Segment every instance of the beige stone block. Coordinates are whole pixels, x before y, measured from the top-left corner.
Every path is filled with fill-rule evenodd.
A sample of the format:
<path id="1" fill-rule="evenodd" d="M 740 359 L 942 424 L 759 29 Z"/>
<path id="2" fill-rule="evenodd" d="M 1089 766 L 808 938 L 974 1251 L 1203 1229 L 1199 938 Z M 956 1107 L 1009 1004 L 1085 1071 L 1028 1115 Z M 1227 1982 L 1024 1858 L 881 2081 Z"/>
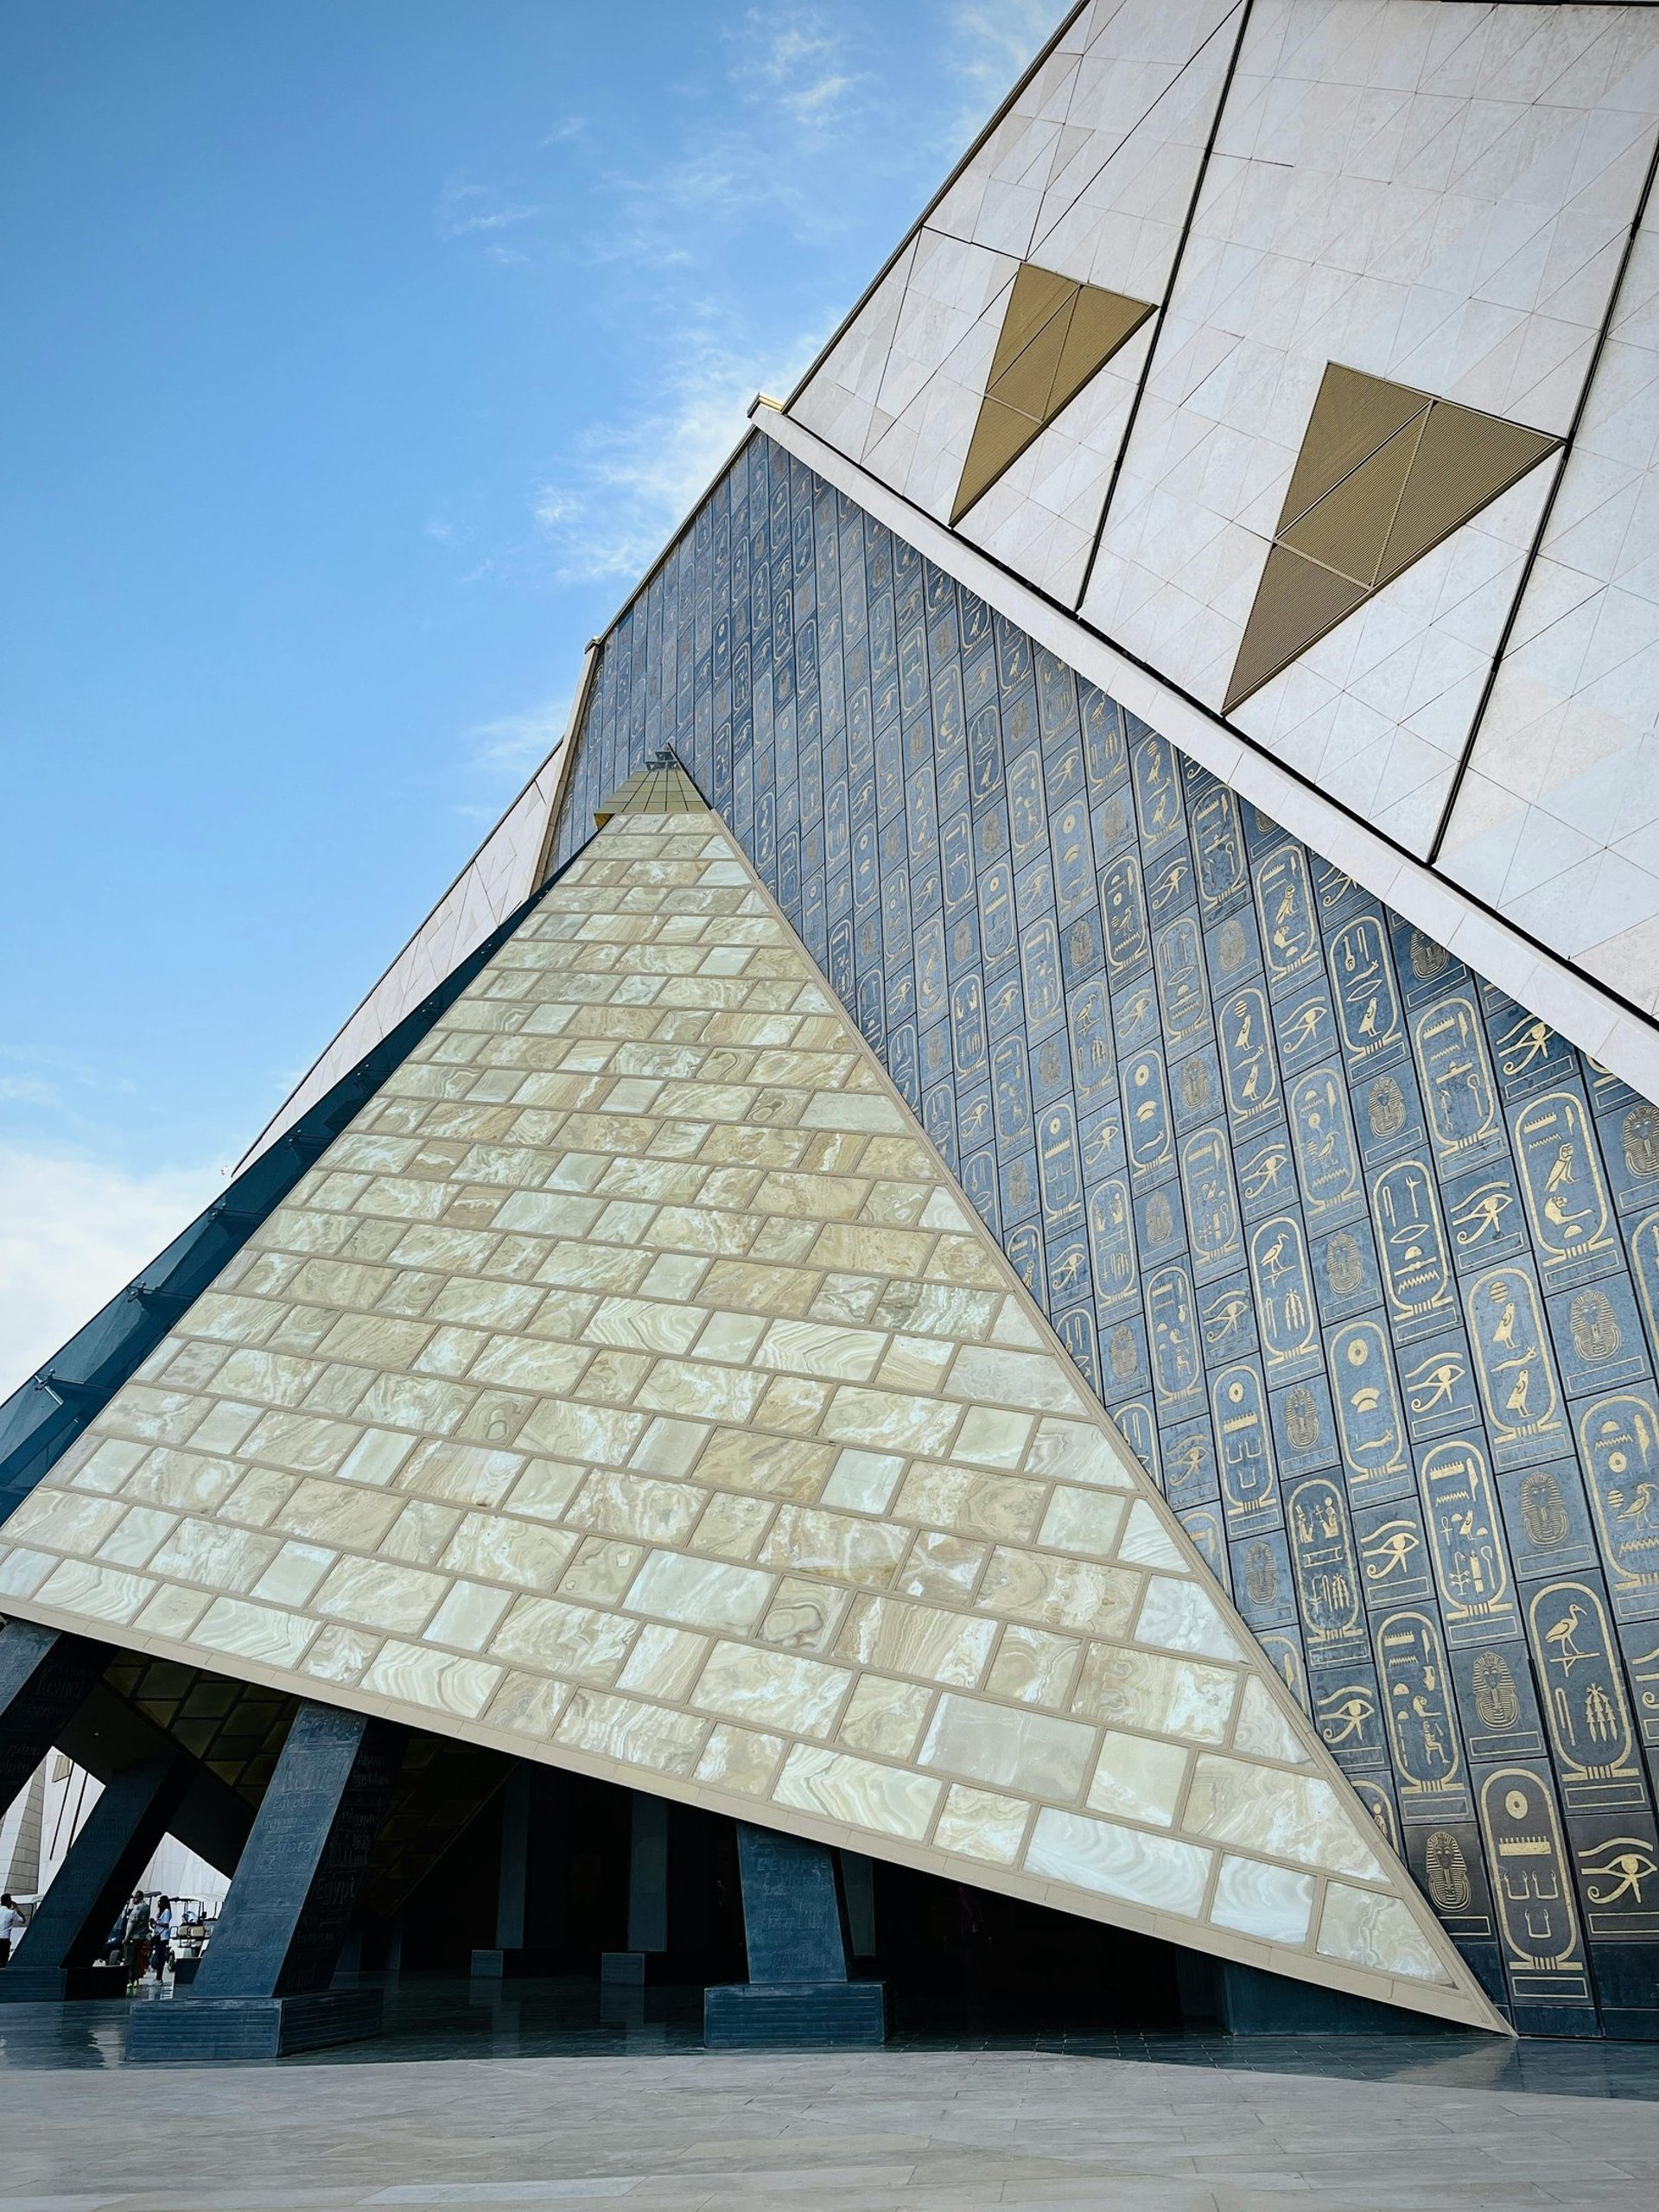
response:
<path id="1" fill-rule="evenodd" d="M 569 1462 L 543 1459 L 531 1460 L 505 1503 L 512 1514 L 548 1521 L 559 1521 L 586 1476 L 586 1468 Z"/>
<path id="2" fill-rule="evenodd" d="M 1224 1743 L 1238 1687 L 1238 1676 L 1227 1669 L 1192 1661 L 1102 1645 L 1090 1645 L 1071 1704 L 1074 1712 L 1090 1719 L 1174 1736 L 1201 1744 Z"/>
<path id="3" fill-rule="evenodd" d="M 1017 1351 L 1003 1346 L 965 1344 L 957 1352 L 945 1388 L 947 1396 L 1026 1408 L 1035 1413 L 1080 1414 L 1086 1408 L 1081 1393 L 1057 1358 L 1046 1353 Z"/>
<path id="4" fill-rule="evenodd" d="M 317 1678 L 350 1686 L 359 1683 L 384 1641 L 376 1634 L 340 1624 L 324 1627 L 310 1647 L 302 1663 L 305 1672 Z"/>
<path id="5" fill-rule="evenodd" d="M 1034 1536 L 1046 1494 L 1039 1484 L 943 1462 L 923 1460 L 914 1464 L 906 1476 L 895 1510 L 909 1522 L 952 1528 L 989 1537 L 1028 1541 Z"/>
<path id="6" fill-rule="evenodd" d="M 190 1440 L 195 1451 L 213 1454 L 238 1452 L 260 1417 L 259 1408 L 233 1401 L 213 1404 L 205 1415 L 194 1425 Z"/>
<path id="7" fill-rule="evenodd" d="M 1109 1440 L 1103 1429 L 1074 1422 L 1046 1418 L 1039 1422 L 1027 1452 L 1026 1471 L 1034 1477 L 1090 1487 L 1125 1491 L 1133 1490 L 1135 1479 L 1127 1446 Z"/>
<path id="8" fill-rule="evenodd" d="M 848 1592 L 817 1580 L 785 1575 L 779 1583 L 755 1633 L 760 1642 L 789 1649 L 814 1650 L 825 1649 L 849 1601 Z"/>
<path id="9" fill-rule="evenodd" d="M 276 1538 L 204 1519 L 181 1519 L 149 1562 L 156 1573 L 169 1580 L 194 1582 L 221 1590 L 249 1590 L 282 1548 Z"/>
<path id="10" fill-rule="evenodd" d="M 555 1739 L 566 1745 L 673 1775 L 688 1775 L 694 1767 L 708 1725 L 697 1717 L 628 1698 L 580 1688 L 570 1699 L 555 1732 Z"/>
<path id="11" fill-rule="evenodd" d="M 1329 1783 L 1313 1776 L 1289 1775 L 1207 1752 L 1198 1758 L 1183 1823 L 1187 1829 L 1265 1856 L 1379 1882 L 1386 1878 L 1379 1859 L 1360 1833 L 1358 1821 Z"/>
<path id="12" fill-rule="evenodd" d="M 458 1510 L 420 1500 L 406 1505 L 377 1548 L 378 1556 L 424 1567 L 435 1566 L 463 1519 Z"/>
<path id="13" fill-rule="evenodd" d="M 154 1580 L 99 1563 L 65 1560 L 57 1565 L 36 1592 L 41 1603 L 73 1613 L 83 1613 L 94 1619 L 116 1623 L 130 1622 L 157 1586 Z"/>
<path id="14" fill-rule="evenodd" d="M 1243 1656 L 1213 1598 L 1195 1582 L 1180 1583 L 1163 1576 L 1150 1577 L 1135 1624 L 1135 1635 L 1137 1641 L 1166 1649 L 1198 1653 L 1215 1659 L 1236 1660 Z"/>
<path id="15" fill-rule="evenodd" d="M 501 1677 L 502 1669 L 480 1660 L 459 1658 L 420 1646 L 389 1639 L 363 1675 L 363 1687 L 385 1697 L 435 1713 L 474 1719 L 481 1713 Z"/>
<path id="16" fill-rule="evenodd" d="M 927 1689 L 868 1673 L 859 1677 L 836 1729 L 837 1740 L 853 1749 L 903 1762 L 912 1759 L 934 1694 Z"/>
<path id="17" fill-rule="evenodd" d="M 342 1422 L 299 1412 L 270 1412 L 259 1419 L 245 1441 L 248 1456 L 296 1474 L 334 1472 L 358 1440 L 359 1429 Z"/>
<path id="18" fill-rule="evenodd" d="M 302 1405 L 322 1374 L 321 1362 L 279 1352 L 243 1350 L 232 1352 L 225 1359 L 219 1373 L 218 1388 L 226 1395 L 271 1406 L 295 1408 Z"/>
<path id="19" fill-rule="evenodd" d="M 826 1733 L 852 1678 L 847 1669 L 791 1653 L 726 1641 L 716 1643 L 699 1681 L 693 1701 L 702 1709 L 753 1726 L 781 1729 L 791 1733 L 815 1735 Z"/>
<path id="20" fill-rule="evenodd" d="M 522 1446 L 556 1459 L 572 1459 L 613 1466 L 625 1466 L 649 1424 L 645 1414 L 594 1406 L 550 1403 L 540 1406 L 522 1427 L 518 1440 Z"/>
<path id="21" fill-rule="evenodd" d="M 188 1319 L 190 1335 L 231 1344 L 257 1344 L 262 1342 L 281 1317 L 280 1309 L 259 1299 L 210 1290 L 199 1298 L 190 1309 Z"/>
<path id="22" fill-rule="evenodd" d="M 885 1513 L 888 1510 L 906 1463 L 896 1454 L 875 1453 L 851 1448 L 836 1454 L 829 1478 L 824 1485 L 822 1502 L 828 1506 L 874 1514 Z"/>
<path id="23" fill-rule="evenodd" d="M 842 1631 L 836 1648 L 840 1656 L 885 1671 L 893 1671 L 957 1687 L 970 1687 L 979 1681 L 996 1636 L 996 1623 L 932 1607 L 880 1598 L 861 1601 Z"/>
<path id="24" fill-rule="evenodd" d="M 1160 1522 L 1152 1505 L 1145 1499 L 1136 1499 L 1130 1507 L 1117 1548 L 1117 1557 L 1124 1563 L 1147 1567 L 1166 1573 L 1184 1574 L 1190 1572 L 1189 1563 Z"/>
<path id="25" fill-rule="evenodd" d="M 994 1551 L 981 1586 L 980 1603 L 988 1610 L 1054 1627 L 1087 1631 L 1111 1638 L 1126 1632 L 1141 1591 L 1141 1577 L 1125 1570 L 1103 1565 L 1000 1547 Z"/>
<path id="26" fill-rule="evenodd" d="M 458 1506 L 485 1510 L 501 1504 L 525 1465 L 520 1454 L 457 1441 L 435 1440 L 419 1445 L 397 1478 L 397 1489 Z"/>
<path id="27" fill-rule="evenodd" d="M 861 1274 L 885 1279 L 920 1275 L 927 1263 L 936 1241 L 931 1233 L 831 1223 L 819 1230 L 809 1248 L 813 1264 L 823 1268 Z"/>
<path id="28" fill-rule="evenodd" d="M 510 1592 L 469 1581 L 458 1580 L 450 1588 L 424 1631 L 425 1640 L 472 1651 L 480 1650 L 488 1643 L 512 1598 Z"/>
<path id="29" fill-rule="evenodd" d="M 871 1319 L 884 1287 L 877 1277 L 834 1272 L 822 1277 L 822 1287 L 809 1310 L 813 1319 L 836 1323 L 861 1324 Z"/>
<path id="30" fill-rule="evenodd" d="M 823 1434 L 836 1442 L 874 1450 L 937 1455 L 946 1451 L 960 1421 L 960 1409 L 909 1395 L 845 1386 L 834 1393 L 823 1421 Z"/>
<path id="31" fill-rule="evenodd" d="M 703 1504 L 703 1492 L 683 1483 L 643 1477 L 620 1471 L 604 1470 L 590 1475 L 566 1516 L 570 1526 L 591 1531 L 676 1547 L 684 1544 Z"/>
<path id="32" fill-rule="evenodd" d="M 985 1687 L 996 1695 L 1033 1705 L 1063 1710 L 1083 1646 L 1077 1641 L 1038 1630 L 1012 1624 L 1003 1630 Z"/>
<path id="33" fill-rule="evenodd" d="M 722 1431 L 712 1436 L 698 1464 L 698 1483 L 709 1487 L 783 1500 L 808 1501 L 817 1497 L 835 1459 L 835 1453 L 821 1445 L 749 1432 Z"/>
<path id="34" fill-rule="evenodd" d="M 373 1553 L 402 1510 L 404 1502 L 400 1497 L 351 1489 L 338 1482 L 313 1478 L 301 1482 L 276 1512 L 271 1526 L 284 1535 L 344 1549 Z"/>
<path id="35" fill-rule="evenodd" d="M 536 1265 L 535 1280 L 547 1286 L 601 1293 L 632 1293 L 651 1265 L 651 1252 L 566 1243 L 556 1243 Z"/>
<path id="36" fill-rule="evenodd" d="M 596 1536 L 582 1540 L 558 1585 L 563 1595 L 607 1605 L 618 1605 L 635 1577 L 645 1554 L 641 1546 Z"/>
<path id="37" fill-rule="evenodd" d="M 518 1735 L 541 1739 L 550 1737 L 559 1716 L 572 1693 L 567 1684 L 523 1673 L 510 1670 L 504 1677 L 488 1709 L 490 1725 Z"/>
<path id="38" fill-rule="evenodd" d="M 1032 1808 L 1027 1801 L 957 1784 L 948 1789 L 932 1840 L 938 1848 L 1002 1866 L 1016 1865 Z"/>
<path id="39" fill-rule="evenodd" d="M 984 1246 L 980 1237 L 944 1235 L 938 1237 L 927 1265 L 920 1273 L 926 1281 L 991 1288 L 1000 1287 L 1004 1280 L 1002 1265 Z"/>
<path id="40" fill-rule="evenodd" d="M 779 1510 L 761 1556 L 765 1565 L 793 1568 L 803 1573 L 830 1575 L 872 1588 L 886 1587 L 904 1555 L 909 1540 L 906 1531 L 889 1523 L 787 1504 Z"/>
<path id="41" fill-rule="evenodd" d="M 722 1261 L 712 1265 L 702 1285 L 702 1295 L 713 1306 L 760 1314 L 799 1318 L 806 1313 L 817 1291 L 819 1278 L 811 1270 Z"/>
<path id="42" fill-rule="evenodd" d="M 1058 1486 L 1053 1491 L 1038 1533 L 1038 1541 L 1056 1549 L 1103 1557 L 1111 1556 L 1125 1516 L 1122 1498 L 1110 1493 Z"/>
<path id="43" fill-rule="evenodd" d="M 230 1519 L 254 1528 L 269 1528 L 299 1486 L 299 1478 L 255 1466 L 243 1476 L 225 1502 L 222 1513 Z"/>
<path id="44" fill-rule="evenodd" d="M 756 1570 L 658 1549 L 650 1554 L 625 1600 L 632 1611 L 652 1614 L 673 1623 L 716 1630 L 738 1631 L 752 1629 L 772 1594 L 773 1577 Z"/>
<path id="45" fill-rule="evenodd" d="M 592 1359 L 590 1350 L 537 1337 L 497 1337 L 472 1364 L 470 1380 L 488 1382 L 542 1395 L 556 1396 L 573 1391 Z"/>
<path id="46" fill-rule="evenodd" d="M 1223 1857 L 1208 1916 L 1212 1923 L 1270 1942 L 1300 1949 L 1307 1940 L 1313 1899 L 1314 1877 L 1253 1859 L 1230 1855 Z"/>
<path id="47" fill-rule="evenodd" d="M 976 1406 L 969 1408 L 952 1450 L 955 1459 L 1002 1471 L 1011 1471 L 1019 1468 L 1036 1425 L 1030 1416 L 995 1408 Z"/>
<path id="48" fill-rule="evenodd" d="M 357 1413 L 366 1422 L 413 1429 L 430 1436 L 445 1436 L 454 1432 L 471 1406 L 474 1394 L 467 1387 L 439 1378 L 412 1375 L 379 1374 L 359 1402 Z"/>
<path id="49" fill-rule="evenodd" d="M 145 1634 L 182 1641 L 189 1639 L 204 1611 L 214 1601 L 209 1593 L 164 1584 L 136 1615 L 134 1625 Z"/>
<path id="50" fill-rule="evenodd" d="M 789 1435 L 808 1437 L 817 1432 L 830 1396 L 830 1387 L 815 1380 L 779 1376 L 769 1384 L 754 1416 L 759 1426 Z"/>
<path id="51" fill-rule="evenodd" d="M 318 1347 L 319 1357 L 397 1371 L 413 1364 L 432 1332 L 426 1323 L 362 1313 L 346 1313 L 336 1319 Z"/>
<path id="52" fill-rule="evenodd" d="M 988 1554 L 988 1547 L 964 1538 L 933 1531 L 924 1531 L 914 1539 L 902 1571 L 893 1586 L 896 1594 L 959 1606 L 967 1605 Z"/>
<path id="53" fill-rule="evenodd" d="M 737 1497 L 718 1493 L 710 1497 L 689 1543 L 695 1554 L 728 1559 L 740 1562 L 753 1562 L 758 1554 L 776 1509 L 769 1499 Z"/>
<path id="54" fill-rule="evenodd" d="M 682 1704 L 687 1702 L 711 1645 L 709 1638 L 687 1630 L 649 1624 L 641 1632 L 617 1681 L 620 1688 L 662 1702 Z"/>
<path id="55" fill-rule="evenodd" d="M 416 1567 L 375 1560 L 342 1560 L 327 1576 L 314 1601 L 316 1611 L 327 1616 L 342 1618 L 390 1632 L 417 1633 L 431 1614 L 448 1587 L 445 1579 Z"/>
<path id="56" fill-rule="evenodd" d="M 60 1563 L 57 1555 L 37 1552 L 22 1546 L 0 1551 L 0 1595 L 27 1599 L 34 1595 L 42 1581 Z"/>
<path id="57" fill-rule="evenodd" d="M 26 1540 L 71 1555 L 89 1555 L 97 1550 L 122 1522 L 128 1509 L 120 1499 L 67 1492 L 43 1485 L 22 1500 L 5 1525 L 8 1540 Z"/>
<path id="58" fill-rule="evenodd" d="M 306 1648 L 318 1630 L 318 1623 L 298 1614 L 243 1599 L 220 1597 L 213 1601 L 196 1624 L 191 1638 L 194 1643 L 233 1656 L 257 1661 L 273 1667 L 293 1668 L 299 1664 Z"/>
<path id="59" fill-rule="evenodd" d="M 334 1564 L 338 1554 L 326 1547 L 292 1541 L 283 1544 L 252 1587 L 252 1595 L 286 1607 L 303 1606 L 309 1599 L 326 1571 Z"/>
<path id="60" fill-rule="evenodd" d="M 613 1681 L 638 1634 L 639 1624 L 628 1619 L 555 1599 L 520 1598 L 515 1603 L 491 1647 L 493 1656 L 514 1663 L 564 1675 L 574 1681 L 606 1686 Z"/>
<path id="61" fill-rule="evenodd" d="M 414 1436 L 390 1430 L 371 1429 L 365 1432 L 335 1471 L 340 1479 L 377 1486 L 389 1484 L 416 1445 Z"/>
<path id="62" fill-rule="evenodd" d="M 1317 1948 L 1321 1956 L 1419 1981 L 1446 1982 L 1449 1979 L 1430 1940 L 1404 1901 L 1333 1882 L 1326 1886 Z"/>
<path id="63" fill-rule="evenodd" d="M 601 1302 L 588 1321 L 584 1333 L 592 1343 L 655 1353 L 677 1354 L 689 1351 L 704 1322 L 699 1310 L 642 1299 L 608 1298 Z"/>
<path id="64" fill-rule="evenodd" d="M 1029 1709 L 1013 1708 L 949 1693 L 941 1697 L 920 1754 L 921 1764 L 995 1787 L 1008 1788 L 1051 1801 L 1069 1802 L 1080 1797 L 1096 1740 L 1093 1728 Z"/>
<path id="65" fill-rule="evenodd" d="M 1214 1853 L 1174 1838 L 1154 1835 L 1082 1814 L 1047 1808 L 1038 1814 L 1024 1861 L 1027 1873 L 1067 1883 L 1184 1918 L 1193 1919 L 1201 1911 Z"/>
<path id="66" fill-rule="evenodd" d="M 791 1750 L 772 1793 L 773 1801 L 858 1827 L 918 1841 L 925 1836 L 942 1791 L 940 1783 L 899 1768 L 880 1765 L 853 1756 L 800 1745 Z"/>
<path id="67" fill-rule="evenodd" d="M 147 1446 L 138 1442 L 92 1436 L 82 1440 L 92 1446 L 73 1467 L 67 1452 L 54 1471 L 54 1482 L 70 1482 L 73 1487 L 111 1494 L 119 1490 L 149 1457 L 168 1459 L 175 1456 L 164 1451 L 152 1453 Z"/>
<path id="68" fill-rule="evenodd" d="M 750 1419 L 766 1386 L 762 1376 L 698 1362 L 660 1359 L 639 1390 L 637 1403 L 647 1410 L 738 1424 Z"/>
<path id="69" fill-rule="evenodd" d="M 711 1730 L 696 1770 L 697 1778 L 712 1787 L 757 1797 L 766 1796 L 786 1746 L 781 1737 L 719 1723 Z"/>
<path id="70" fill-rule="evenodd" d="M 543 1293 L 535 1287 L 454 1277 L 446 1281 L 428 1310 L 435 1319 L 503 1332 L 516 1332 L 527 1327 L 542 1303 Z"/>
<path id="71" fill-rule="evenodd" d="M 1233 1750 L 1245 1756 L 1262 1758 L 1299 1766 L 1308 1765 L 1310 1756 L 1288 1718 L 1262 1681 L 1253 1677 L 1245 1681 L 1233 1736 Z"/>
<path id="72" fill-rule="evenodd" d="M 550 1592 L 555 1587 L 577 1547 L 578 1538 L 571 1532 L 518 1521 L 504 1515 L 476 1513 L 465 1516 L 442 1553 L 442 1565 L 447 1570 Z"/>
<path id="73" fill-rule="evenodd" d="M 1090 1808 L 1124 1819 L 1166 1827 L 1173 1823 L 1185 1789 L 1190 1753 L 1184 1747 L 1158 1739 L 1108 1731 L 1086 1800 Z"/>
<path id="74" fill-rule="evenodd" d="M 1001 1300 L 993 1294 L 968 1288 L 944 1287 L 911 1279 L 889 1282 L 881 1291 L 871 1318 L 882 1327 L 950 1340 L 976 1340 L 985 1336 L 993 1323 Z"/>

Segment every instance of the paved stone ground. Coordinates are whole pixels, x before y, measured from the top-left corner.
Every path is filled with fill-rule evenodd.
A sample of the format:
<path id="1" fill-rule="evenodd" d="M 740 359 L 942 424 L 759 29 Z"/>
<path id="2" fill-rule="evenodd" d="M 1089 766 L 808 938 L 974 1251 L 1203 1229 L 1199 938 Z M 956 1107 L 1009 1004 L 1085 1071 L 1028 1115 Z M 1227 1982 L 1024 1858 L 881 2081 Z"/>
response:
<path id="1" fill-rule="evenodd" d="M 1084 2207 L 1117 2212 L 1491 2212 L 1556 2205 L 1583 2212 L 1651 2212 L 1659 2200 L 1659 2107 L 1654 2103 L 1364 2082 L 1010 2053 L 887 2054 L 491 2060 L 397 2065 L 15 2073 L 0 2079 L 0 2212 L 354 2212 L 366 2207 L 635 2207 L 692 2212 L 697 2208 L 823 2207 L 825 2212 L 973 2212 L 989 2207 Z"/>

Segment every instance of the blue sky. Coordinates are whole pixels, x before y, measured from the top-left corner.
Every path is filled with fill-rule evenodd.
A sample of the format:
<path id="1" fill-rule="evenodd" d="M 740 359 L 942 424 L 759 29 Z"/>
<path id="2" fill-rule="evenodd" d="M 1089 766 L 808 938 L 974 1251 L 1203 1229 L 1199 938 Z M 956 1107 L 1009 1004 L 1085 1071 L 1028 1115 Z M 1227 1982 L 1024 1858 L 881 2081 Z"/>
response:
<path id="1" fill-rule="evenodd" d="M 739 435 L 754 390 L 786 391 L 1058 16 L 1058 0 L 844 0 L 772 7 L 577 0 L 10 0 L 0 15 L 0 277 L 6 531 L 0 551 L 0 753 L 7 854 L 0 876 L 0 1389 L 27 1370 L 196 1208 L 556 738 L 584 639 L 601 626 Z"/>

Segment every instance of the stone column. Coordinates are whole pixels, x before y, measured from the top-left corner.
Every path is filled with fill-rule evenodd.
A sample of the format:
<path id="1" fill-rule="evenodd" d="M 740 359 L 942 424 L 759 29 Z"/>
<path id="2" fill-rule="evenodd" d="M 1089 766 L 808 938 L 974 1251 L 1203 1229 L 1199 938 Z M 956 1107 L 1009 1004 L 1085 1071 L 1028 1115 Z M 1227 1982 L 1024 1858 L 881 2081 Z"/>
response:
<path id="1" fill-rule="evenodd" d="M 789 2044 L 874 2045 L 886 2038 L 886 1985 L 874 1980 L 849 1981 L 845 1910 L 835 1853 L 826 1846 L 740 1823 L 737 1831 L 749 1982 L 710 1988 L 705 1992 L 705 2042 L 710 2046 Z"/>
<path id="2" fill-rule="evenodd" d="M 125 1971 L 93 1963 L 105 1939 L 162 1840 L 192 1780 L 189 1763 L 181 1757 L 125 1770 L 108 1780 L 0 1979 L 0 2002 L 50 2001 L 123 1995 Z"/>
<path id="3" fill-rule="evenodd" d="M 669 1807 L 666 1801 L 637 1790 L 632 1794 L 629 1872 L 627 1949 L 601 1954 L 601 1983 L 642 1986 L 651 1978 L 652 1959 L 660 1960 L 669 1948 L 668 1891 Z"/>
<path id="4" fill-rule="evenodd" d="M 277 2056 L 375 2034 L 381 2022 L 380 1990 L 333 1990 L 331 1983 L 402 1754 L 405 1732 L 392 1724 L 307 1702 L 296 1715 L 194 1984 L 169 2002 L 135 2006 L 130 2031 L 130 2058 L 178 2062 Z"/>
<path id="5" fill-rule="evenodd" d="M 71 1723 L 101 1675 L 111 1655 L 105 1645 L 78 1636 L 14 1619 L 0 1630 L 0 1808 L 8 1806 L 24 1787 L 62 1730 Z"/>
<path id="6" fill-rule="evenodd" d="M 527 1971 L 526 1920 L 535 1776 L 531 1768 L 522 1761 L 512 1772 L 503 1789 L 495 1942 L 493 1948 L 474 1948 L 471 1961 L 471 1974 L 484 1980 L 518 1976 Z"/>

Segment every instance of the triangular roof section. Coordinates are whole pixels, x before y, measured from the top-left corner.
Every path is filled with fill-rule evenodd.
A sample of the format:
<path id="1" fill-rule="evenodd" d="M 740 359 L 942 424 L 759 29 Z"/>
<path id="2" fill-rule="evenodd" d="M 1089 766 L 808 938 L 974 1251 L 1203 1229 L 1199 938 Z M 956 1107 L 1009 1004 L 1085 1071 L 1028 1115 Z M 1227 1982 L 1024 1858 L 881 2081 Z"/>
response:
<path id="1" fill-rule="evenodd" d="M 1503 2024 L 1146 1475 L 1129 1454 L 717 817 L 680 809 L 679 771 L 654 770 L 662 813 L 619 810 L 470 986 L 0 1534 L 0 1607 L 16 1614 L 677 1797 L 1329 1986 L 1487 2029 Z"/>

